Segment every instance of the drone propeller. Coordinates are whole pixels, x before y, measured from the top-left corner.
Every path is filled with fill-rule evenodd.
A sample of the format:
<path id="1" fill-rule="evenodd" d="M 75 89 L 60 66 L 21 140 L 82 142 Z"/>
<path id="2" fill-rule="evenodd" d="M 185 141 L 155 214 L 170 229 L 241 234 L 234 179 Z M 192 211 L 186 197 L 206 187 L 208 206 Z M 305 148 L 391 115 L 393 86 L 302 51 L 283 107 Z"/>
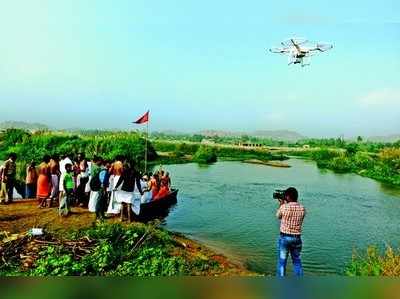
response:
<path id="1" fill-rule="evenodd" d="M 294 43 L 297 45 L 301 45 L 305 44 L 309 42 L 307 39 L 303 38 L 292 38 L 288 39 L 280 43 L 284 46 L 293 46 L 293 42 Z"/>
<path id="2" fill-rule="evenodd" d="M 273 53 L 284 54 L 289 52 L 290 51 L 286 48 L 272 48 L 268 50 Z"/>
<path id="3" fill-rule="evenodd" d="M 316 49 L 321 52 L 324 52 L 333 48 L 333 45 L 320 43 L 317 43 L 316 45 Z"/>

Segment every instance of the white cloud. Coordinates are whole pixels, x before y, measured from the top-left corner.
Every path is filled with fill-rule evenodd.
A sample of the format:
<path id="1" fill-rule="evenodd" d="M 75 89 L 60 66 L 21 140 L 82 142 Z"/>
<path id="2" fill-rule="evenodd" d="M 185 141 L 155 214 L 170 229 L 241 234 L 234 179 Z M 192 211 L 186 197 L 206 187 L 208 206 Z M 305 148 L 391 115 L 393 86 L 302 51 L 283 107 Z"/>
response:
<path id="1" fill-rule="evenodd" d="M 377 90 L 370 92 L 359 99 L 359 103 L 363 106 L 368 107 L 374 106 L 373 107 L 379 106 L 380 107 L 385 106 L 389 108 L 395 106 L 400 105 L 400 89 L 393 89 L 387 88 L 385 89 Z"/>

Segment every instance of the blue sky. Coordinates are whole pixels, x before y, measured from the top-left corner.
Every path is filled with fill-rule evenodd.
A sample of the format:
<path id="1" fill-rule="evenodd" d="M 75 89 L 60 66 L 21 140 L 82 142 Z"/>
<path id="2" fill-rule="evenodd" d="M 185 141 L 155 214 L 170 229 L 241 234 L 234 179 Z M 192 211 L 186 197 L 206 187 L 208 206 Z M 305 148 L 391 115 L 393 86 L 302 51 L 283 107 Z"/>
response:
<path id="1" fill-rule="evenodd" d="M 149 108 L 151 112 L 151 130 L 171 129 L 185 131 L 216 129 L 240 131 L 286 129 L 294 130 L 308 136 L 321 136 L 386 135 L 400 132 L 400 1 L 335 1 L 335 5 L 324 1 L 235 1 L 122 1 L 32 1 L 3 2 L 0 14 L 0 98 L 1 108 L 0 120 L 25 120 L 45 123 L 53 127 L 130 128 L 129 123 Z M 287 66 L 287 58 L 265 52 L 268 48 L 291 36 L 299 36 L 318 41 L 332 42 L 335 47 L 331 52 L 314 57 L 309 67 Z"/>

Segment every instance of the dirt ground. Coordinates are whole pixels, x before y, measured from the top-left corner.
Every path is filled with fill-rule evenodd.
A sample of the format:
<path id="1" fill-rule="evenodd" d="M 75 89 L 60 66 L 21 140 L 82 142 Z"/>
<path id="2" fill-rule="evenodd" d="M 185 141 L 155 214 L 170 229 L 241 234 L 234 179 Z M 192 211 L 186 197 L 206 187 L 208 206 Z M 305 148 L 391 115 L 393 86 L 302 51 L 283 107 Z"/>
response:
<path id="1" fill-rule="evenodd" d="M 0 231 L 4 231 L 10 234 L 22 233 L 27 231 L 32 228 L 43 228 L 48 231 L 56 234 L 61 235 L 71 230 L 78 230 L 92 226 L 95 222 L 95 214 L 89 212 L 86 208 L 72 207 L 72 213 L 67 217 L 59 217 L 57 208 L 38 208 L 35 200 L 22 200 L 7 204 L 0 204 Z M 205 246 L 193 240 L 187 239 L 182 235 L 174 234 L 174 238 L 178 246 L 174 251 L 174 255 L 182 255 L 204 259 L 211 259 L 217 261 L 223 269 L 223 274 L 219 271 L 218 275 L 241 276 L 258 275 L 248 270 L 242 265 L 236 264 L 231 262 L 223 255 L 214 252 Z M 110 223 L 119 222 L 119 217 L 115 217 L 105 220 Z M 137 225 L 134 221 L 131 225 Z M 208 274 L 213 276 L 213 273 Z"/>
<path id="2" fill-rule="evenodd" d="M 67 217 L 59 217 L 58 212 L 58 208 L 38 208 L 36 200 L 18 201 L 17 200 L 10 204 L 4 204 L 0 205 L 0 231 L 6 231 L 10 233 L 19 233 L 24 232 L 34 227 L 41 228 L 57 233 L 61 233 L 67 230 L 84 228 L 90 226 L 95 220 L 95 215 L 86 209 L 76 207 L 72 208 L 72 214 Z"/>

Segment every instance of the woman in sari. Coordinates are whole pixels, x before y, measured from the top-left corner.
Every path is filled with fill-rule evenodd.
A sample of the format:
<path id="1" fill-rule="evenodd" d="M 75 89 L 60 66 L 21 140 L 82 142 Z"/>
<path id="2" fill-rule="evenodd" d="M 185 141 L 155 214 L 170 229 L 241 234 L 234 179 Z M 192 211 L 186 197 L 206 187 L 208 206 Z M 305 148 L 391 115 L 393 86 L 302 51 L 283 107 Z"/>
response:
<path id="1" fill-rule="evenodd" d="M 157 195 L 159 191 L 159 185 L 157 177 L 158 179 L 158 173 L 156 172 L 152 177 L 150 181 L 149 187 L 152 193 L 152 199 L 154 199 Z"/>
<path id="2" fill-rule="evenodd" d="M 50 158 L 48 155 L 44 155 L 43 161 L 39 166 L 38 172 L 39 174 L 37 184 L 37 197 L 39 205 L 37 206 L 40 208 L 46 207 L 47 200 L 50 196 L 51 188 L 51 177 L 49 164 L 50 160 Z"/>

